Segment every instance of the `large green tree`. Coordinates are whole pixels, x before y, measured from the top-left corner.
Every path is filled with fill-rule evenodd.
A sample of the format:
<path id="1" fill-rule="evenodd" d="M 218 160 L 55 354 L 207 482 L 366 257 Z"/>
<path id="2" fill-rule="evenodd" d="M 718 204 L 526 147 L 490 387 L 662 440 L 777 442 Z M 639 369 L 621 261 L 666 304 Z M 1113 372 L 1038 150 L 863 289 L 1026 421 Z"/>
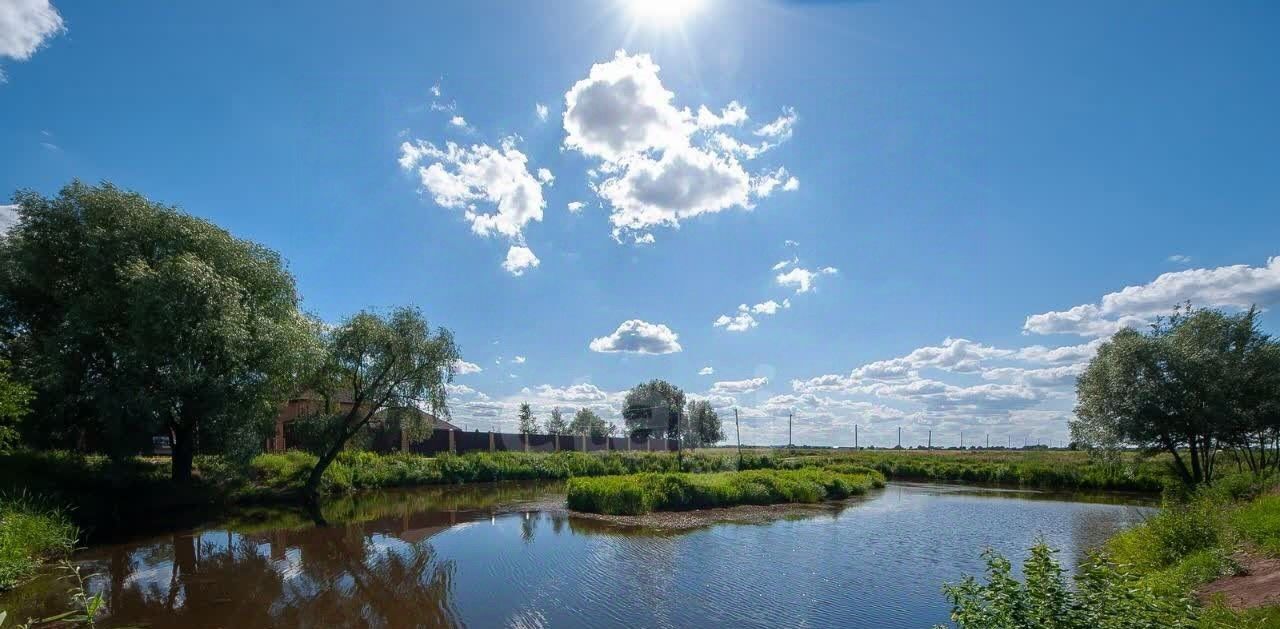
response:
<path id="1" fill-rule="evenodd" d="M 0 357 L 0 452 L 4 452 L 15 445 L 18 440 L 17 421 L 28 413 L 31 394 L 30 388 L 21 383 L 11 380 L 9 362 Z"/>
<path id="2" fill-rule="evenodd" d="M 420 436 L 429 428 L 429 418 L 411 409 L 423 408 L 438 416 L 449 416 L 446 385 L 452 381 L 455 362 L 460 354 L 448 329 L 440 328 L 433 332 L 420 310 L 410 307 L 400 307 L 385 316 L 370 312 L 362 312 L 346 320 L 325 334 L 327 358 L 312 385 L 329 396 L 341 392 L 350 396 L 350 404 L 328 418 L 326 443 L 304 489 L 307 498 L 316 499 L 323 474 L 350 439 L 384 409 L 390 410 L 405 429 Z"/>
<path id="3" fill-rule="evenodd" d="M 1077 382 L 1078 401 L 1072 426 L 1073 438 L 1085 444 L 1109 439 L 1169 454 L 1177 474 L 1188 484 L 1209 483 L 1213 478 L 1219 450 L 1232 446 L 1268 466 L 1276 465 L 1277 417 L 1275 413 L 1277 398 L 1276 372 L 1280 370 L 1280 354 L 1275 341 L 1258 329 L 1256 310 L 1235 314 L 1183 306 L 1168 317 L 1161 317 L 1146 334 L 1130 329 L 1121 330 L 1103 345 Z"/>
<path id="4" fill-rule="evenodd" d="M 74 182 L 50 199 L 31 191 L 15 194 L 19 222 L 0 243 L 0 344 L 36 394 L 23 433 L 39 445 L 92 447 L 120 457 L 149 449 L 152 434 L 168 433 L 173 441 L 173 480 L 188 481 L 197 444 L 222 449 L 260 444 L 281 399 L 315 348 L 308 321 L 299 313 L 295 283 L 278 254 L 254 242 L 238 239 L 211 223 L 107 184 L 95 186 Z"/>
<path id="5" fill-rule="evenodd" d="M 568 432 L 575 435 L 588 435 L 592 437 L 606 437 L 612 433 L 614 427 L 607 423 L 592 410 L 584 407 L 578 410 L 568 428 Z"/>
<path id="6" fill-rule="evenodd" d="M 725 436 L 722 429 L 721 419 L 707 400 L 691 400 L 688 404 L 681 432 L 684 446 L 692 448 L 709 446 L 724 440 Z"/>
<path id="7" fill-rule="evenodd" d="M 624 398 L 623 416 L 628 433 L 634 437 L 665 436 L 669 435 L 674 436 L 677 432 L 677 421 L 685 405 L 685 394 L 681 389 L 663 380 L 657 379 L 638 385 L 631 389 Z"/>

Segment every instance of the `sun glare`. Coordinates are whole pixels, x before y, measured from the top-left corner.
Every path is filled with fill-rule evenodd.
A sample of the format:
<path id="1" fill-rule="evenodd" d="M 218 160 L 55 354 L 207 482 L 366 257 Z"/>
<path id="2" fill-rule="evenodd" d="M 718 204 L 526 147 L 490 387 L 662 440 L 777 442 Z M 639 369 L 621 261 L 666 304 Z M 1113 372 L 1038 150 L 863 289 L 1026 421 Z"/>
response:
<path id="1" fill-rule="evenodd" d="M 650 22 L 673 24 L 679 22 L 695 12 L 704 4 L 704 0 L 622 0 L 633 19 Z"/>

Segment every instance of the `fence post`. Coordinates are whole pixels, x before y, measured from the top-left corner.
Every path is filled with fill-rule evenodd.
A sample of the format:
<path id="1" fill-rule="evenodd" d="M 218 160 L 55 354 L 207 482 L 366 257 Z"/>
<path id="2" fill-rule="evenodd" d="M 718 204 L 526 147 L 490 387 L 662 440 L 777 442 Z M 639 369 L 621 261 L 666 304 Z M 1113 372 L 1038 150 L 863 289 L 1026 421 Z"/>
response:
<path id="1" fill-rule="evenodd" d="M 528 452 L 528 433 L 521 433 L 522 448 L 524 452 Z"/>
<path id="2" fill-rule="evenodd" d="M 627 447 L 627 451 L 631 451 L 631 438 L 629 434 L 625 436 L 626 440 Z"/>
<path id="3" fill-rule="evenodd" d="M 582 449 L 583 453 L 587 451 L 587 436 L 585 433 L 581 436 Z"/>
<path id="4" fill-rule="evenodd" d="M 489 451 L 494 453 L 495 449 L 495 439 L 494 434 L 492 430 L 489 430 Z"/>
<path id="5" fill-rule="evenodd" d="M 408 433 L 407 429 L 402 427 L 400 434 L 400 446 L 401 452 L 409 452 L 409 442 Z"/>
<path id="6" fill-rule="evenodd" d="M 554 451 L 558 453 L 560 449 L 559 434 L 553 435 Z"/>
<path id="7" fill-rule="evenodd" d="M 651 451 L 652 436 L 648 435 L 647 437 L 646 435 L 646 450 L 647 452 Z"/>
<path id="8" fill-rule="evenodd" d="M 448 440 L 449 450 L 451 454 L 456 454 L 455 429 L 450 429 L 448 433 Z"/>

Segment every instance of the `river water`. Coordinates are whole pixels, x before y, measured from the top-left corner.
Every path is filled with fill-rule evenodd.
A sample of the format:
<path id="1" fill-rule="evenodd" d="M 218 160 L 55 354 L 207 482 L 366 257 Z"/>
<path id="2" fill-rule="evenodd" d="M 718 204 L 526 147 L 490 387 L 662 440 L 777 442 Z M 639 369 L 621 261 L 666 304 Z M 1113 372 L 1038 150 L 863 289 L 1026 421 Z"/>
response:
<path id="1" fill-rule="evenodd" d="M 1039 536 L 1061 550 L 1062 563 L 1073 566 L 1094 546 L 1150 513 L 1149 502 L 1113 495 L 1059 494 L 938 485 L 892 483 L 866 497 L 805 511 L 803 516 L 753 524 L 720 524 L 679 532 L 636 529 L 572 516 L 563 511 L 563 486 L 512 483 L 365 494 L 326 505 L 321 526 L 304 513 L 272 509 L 248 510 L 219 525 L 87 549 L 76 556 L 92 592 L 103 592 L 109 610 L 100 625 L 189 628 L 470 626 L 475 627 L 684 627 L 693 626 L 926 627 L 949 620 L 941 584 L 982 571 L 981 549 L 990 546 L 1020 560 Z M 19 619 L 60 610 L 65 601 L 65 581 L 49 576 L 0 597 L 0 607 Z"/>

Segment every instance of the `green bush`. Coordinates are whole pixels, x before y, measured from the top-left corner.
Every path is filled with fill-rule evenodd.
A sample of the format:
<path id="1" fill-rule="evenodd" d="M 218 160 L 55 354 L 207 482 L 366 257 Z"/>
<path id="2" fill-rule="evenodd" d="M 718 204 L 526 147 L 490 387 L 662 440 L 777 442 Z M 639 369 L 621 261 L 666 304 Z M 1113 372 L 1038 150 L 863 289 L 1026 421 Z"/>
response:
<path id="1" fill-rule="evenodd" d="M 864 493 L 870 488 L 883 486 L 883 477 L 875 471 L 843 472 L 814 468 L 791 470 L 757 470 L 700 474 L 676 473 L 647 473 L 589 478 L 573 478 L 567 486 L 568 508 L 578 511 L 614 515 L 637 515 L 655 511 L 686 510 L 748 504 L 810 503 L 828 499 L 840 499 Z"/>
<path id="2" fill-rule="evenodd" d="M 73 550 L 79 532 L 63 510 L 48 505 L 46 501 L 24 494 L 0 495 L 0 590 L 11 588 L 32 574 L 42 562 L 67 555 Z"/>
<path id="3" fill-rule="evenodd" d="M 1189 597 L 1163 595 L 1140 583 L 1133 576 L 1102 558 L 1096 557 L 1084 564 L 1076 577 L 1074 590 L 1068 588 L 1061 566 L 1053 555 L 1057 552 L 1041 542 L 1030 548 L 1030 556 L 1023 566 L 1024 581 L 1015 580 L 1011 574 L 1012 563 L 996 552 L 988 549 L 984 554 L 987 566 L 985 584 L 972 577 L 967 577 L 959 583 L 944 585 L 944 592 L 952 604 L 951 618 L 959 628 L 990 629 L 1021 629 L 1029 627 L 1053 629 L 1141 629 L 1196 627 L 1196 614 Z"/>

